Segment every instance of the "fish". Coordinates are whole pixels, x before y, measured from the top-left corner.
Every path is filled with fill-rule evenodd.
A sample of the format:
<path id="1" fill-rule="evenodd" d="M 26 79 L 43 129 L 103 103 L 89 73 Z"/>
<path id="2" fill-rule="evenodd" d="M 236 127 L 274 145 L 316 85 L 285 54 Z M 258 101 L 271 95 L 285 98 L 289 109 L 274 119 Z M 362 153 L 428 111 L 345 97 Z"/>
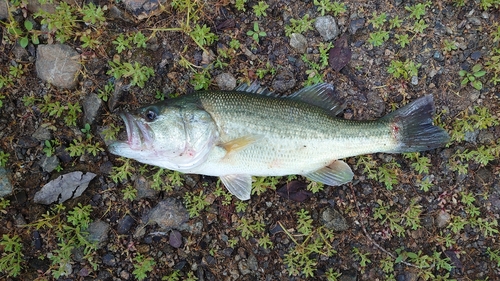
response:
<path id="1" fill-rule="evenodd" d="M 322 83 L 306 87 L 288 96 L 280 97 L 256 83 L 242 85 L 230 91 L 198 91 L 142 107 L 134 111 L 121 113 L 127 133 L 127 140 L 119 140 L 109 144 L 108 149 L 112 154 L 136 160 L 140 162 L 183 173 L 198 174 L 218 177 L 229 192 L 241 200 L 250 200 L 252 187 L 252 176 L 272 176 L 301 175 L 326 185 L 336 186 L 351 182 L 354 175 L 350 167 L 342 159 L 364 154 L 381 153 L 401 153 L 431 150 L 442 146 L 448 142 L 449 136 L 445 130 L 433 124 L 432 118 L 435 111 L 433 95 L 426 95 L 377 120 L 347 120 L 337 117 L 344 109 L 332 84 Z"/>

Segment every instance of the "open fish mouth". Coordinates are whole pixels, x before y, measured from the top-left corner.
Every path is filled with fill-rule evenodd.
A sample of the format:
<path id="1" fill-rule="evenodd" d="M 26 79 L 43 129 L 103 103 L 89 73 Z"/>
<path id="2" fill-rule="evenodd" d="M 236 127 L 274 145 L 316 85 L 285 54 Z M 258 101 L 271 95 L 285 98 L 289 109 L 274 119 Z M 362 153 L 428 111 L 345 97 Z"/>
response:
<path id="1" fill-rule="evenodd" d="M 136 120 L 134 116 L 129 113 L 121 113 L 120 116 L 123 120 L 125 124 L 127 133 L 127 143 L 131 149 L 136 150 L 141 150 L 146 148 L 150 148 L 152 146 L 154 137 L 152 131 L 148 125 Z"/>

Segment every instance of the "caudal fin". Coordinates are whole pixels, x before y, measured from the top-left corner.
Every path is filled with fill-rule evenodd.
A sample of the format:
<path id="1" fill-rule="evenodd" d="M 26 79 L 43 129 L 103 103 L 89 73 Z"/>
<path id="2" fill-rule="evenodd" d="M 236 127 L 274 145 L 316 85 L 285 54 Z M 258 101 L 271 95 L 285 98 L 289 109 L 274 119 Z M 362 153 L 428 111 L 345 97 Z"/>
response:
<path id="1" fill-rule="evenodd" d="M 382 120 L 389 121 L 393 134 L 400 145 L 392 152 L 397 153 L 412 152 L 428 150 L 440 147 L 447 143 L 449 139 L 448 133 L 443 129 L 432 124 L 432 119 L 435 109 L 432 95 L 427 95 L 420 98 L 384 117 Z"/>

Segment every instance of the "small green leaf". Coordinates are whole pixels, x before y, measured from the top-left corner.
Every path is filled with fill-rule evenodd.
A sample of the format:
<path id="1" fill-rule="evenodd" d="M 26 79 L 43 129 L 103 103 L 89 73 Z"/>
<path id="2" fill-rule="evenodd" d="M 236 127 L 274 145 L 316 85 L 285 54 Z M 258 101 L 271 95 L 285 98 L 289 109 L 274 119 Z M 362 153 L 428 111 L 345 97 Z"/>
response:
<path id="1" fill-rule="evenodd" d="M 483 67 L 479 64 L 477 64 L 473 66 L 472 71 L 473 72 L 477 72 L 481 70 L 482 68 Z"/>
<path id="2" fill-rule="evenodd" d="M 40 43 L 39 40 L 38 35 L 34 34 L 33 34 L 31 39 L 33 44 L 38 45 Z"/>
<path id="3" fill-rule="evenodd" d="M 460 70 L 459 73 L 459 75 L 463 77 L 464 76 L 468 73 L 464 70 Z"/>
<path id="4" fill-rule="evenodd" d="M 467 84 L 469 81 L 469 80 L 467 77 L 463 79 L 461 83 L 462 86 Z"/>
<path id="5" fill-rule="evenodd" d="M 475 72 L 474 75 L 476 77 L 481 77 L 485 75 L 486 73 L 487 72 L 483 70 L 481 71 Z"/>
<path id="6" fill-rule="evenodd" d="M 24 37 L 20 39 L 19 43 L 21 47 L 25 48 L 27 47 L 29 43 L 29 39 L 26 37 Z"/>
<path id="7" fill-rule="evenodd" d="M 482 88 L 482 82 L 478 80 L 477 80 L 473 82 L 472 83 L 473 87 L 478 90 L 481 90 Z"/>
<path id="8" fill-rule="evenodd" d="M 26 20 L 25 22 L 24 20 L 24 25 L 27 31 L 31 31 L 33 28 L 33 23 L 30 21 Z"/>

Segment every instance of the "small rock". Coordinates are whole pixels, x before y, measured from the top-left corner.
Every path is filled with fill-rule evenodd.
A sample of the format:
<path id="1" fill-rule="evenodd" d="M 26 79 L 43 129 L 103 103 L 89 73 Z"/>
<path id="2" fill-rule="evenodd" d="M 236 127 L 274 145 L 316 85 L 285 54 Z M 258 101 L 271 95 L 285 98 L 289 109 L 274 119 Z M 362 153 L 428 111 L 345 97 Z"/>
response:
<path id="1" fill-rule="evenodd" d="M 121 219 L 118 223 L 117 233 L 120 234 L 127 234 L 131 228 L 135 221 L 130 215 L 127 215 Z"/>
<path id="2" fill-rule="evenodd" d="M 292 33 L 290 36 L 290 46 L 295 49 L 297 53 L 303 54 L 306 53 L 307 47 L 307 41 L 305 37 L 301 34 L 297 33 Z"/>
<path id="3" fill-rule="evenodd" d="M 148 215 L 148 223 L 152 222 L 156 223 L 163 229 L 168 229 L 177 228 L 189 219 L 189 214 L 185 207 L 181 203 L 171 197 L 158 203 L 158 205 L 153 208 Z"/>
<path id="4" fill-rule="evenodd" d="M 437 227 L 439 228 L 443 228 L 447 226 L 451 219 L 451 217 L 449 213 L 443 210 L 442 210 L 437 214 L 435 222 Z"/>
<path id="5" fill-rule="evenodd" d="M 43 171 L 49 173 L 53 171 L 59 166 L 60 162 L 57 156 L 53 155 L 49 157 L 48 157 L 45 155 L 43 155 L 40 162 L 40 165 Z"/>
<path id="6" fill-rule="evenodd" d="M 326 207 L 323 211 L 321 215 L 321 221 L 325 227 L 332 230 L 336 232 L 340 232 L 349 229 L 349 225 L 348 225 L 346 220 L 341 214 L 341 213 L 334 209 L 330 207 Z"/>
<path id="7" fill-rule="evenodd" d="M 248 258 L 247 261 L 247 265 L 250 270 L 254 272 L 256 272 L 258 268 L 258 264 L 257 260 L 255 256 L 251 254 Z"/>
<path id="8" fill-rule="evenodd" d="M 339 281 L 356 281 L 357 279 L 357 272 L 353 270 L 348 270 L 350 271 L 343 271 L 341 272 L 342 274 L 339 279 Z"/>
<path id="9" fill-rule="evenodd" d="M 52 135 L 50 131 L 47 127 L 43 126 L 39 126 L 31 136 L 40 141 L 50 140 L 52 137 Z"/>
<path id="10" fill-rule="evenodd" d="M 182 244 L 182 236 L 180 232 L 176 230 L 174 230 L 170 232 L 169 239 L 169 243 L 172 247 L 176 248 L 180 248 Z"/>
<path id="11" fill-rule="evenodd" d="M 108 238 L 108 232 L 110 228 L 109 224 L 101 220 L 97 220 L 89 224 L 88 230 L 89 234 L 88 233 L 88 238 L 90 241 L 94 241 L 98 243 L 98 248 L 102 248 L 106 243 Z"/>
<path id="12" fill-rule="evenodd" d="M 102 104 L 102 100 L 95 94 L 94 93 L 90 93 L 85 97 L 83 101 L 84 121 L 85 123 L 92 124 L 94 121 Z"/>
<path id="13" fill-rule="evenodd" d="M 36 66 L 37 74 L 40 79 L 60 88 L 71 89 L 75 87 L 78 82 L 77 77 L 82 67 L 82 66 L 79 60 L 79 54 L 69 46 L 61 44 L 57 44 L 53 45 L 39 45 L 37 48 L 37 53 Z"/>
<path id="14" fill-rule="evenodd" d="M 96 174 L 89 172 L 84 174 L 80 171 L 76 171 L 62 175 L 44 185 L 40 191 L 35 194 L 34 198 L 34 202 L 36 203 L 48 205 L 55 202 L 62 203 L 69 199 L 75 198 L 80 196 L 84 192 L 88 186 L 90 182 L 96 175 Z"/>
<path id="15" fill-rule="evenodd" d="M 316 30 L 318 31 L 325 41 L 329 41 L 339 36 L 340 32 L 340 31 L 335 20 L 332 16 L 321 16 L 317 18 L 316 17 L 315 26 Z"/>
<path id="16" fill-rule="evenodd" d="M 406 271 L 402 273 L 397 275 L 396 278 L 397 281 L 417 281 L 418 279 L 418 275 L 414 272 L 410 271 Z"/>
<path id="17" fill-rule="evenodd" d="M 137 195 L 135 200 L 139 200 L 143 198 L 147 198 L 152 199 L 157 198 L 159 191 L 155 190 L 150 187 L 150 183 L 142 176 L 138 176 L 134 182 L 134 186 L 137 191 Z"/>
<path id="18" fill-rule="evenodd" d="M 8 4 L 10 2 L 6 1 L 0 1 L 0 20 L 7 19 L 9 17 Z"/>
<path id="19" fill-rule="evenodd" d="M 29 57 L 28 51 L 24 48 L 18 44 L 15 44 L 14 48 L 12 51 L 17 61 L 27 61 Z"/>
<path id="20" fill-rule="evenodd" d="M 13 187 L 9 179 L 9 174 L 7 170 L 1 167 L 0 168 L 0 198 L 2 198 L 6 196 L 11 194 L 13 190 Z"/>
<path id="21" fill-rule="evenodd" d="M 482 55 L 483 54 L 479 51 L 474 51 L 476 52 L 472 52 L 470 56 L 470 58 L 476 61 L 480 59 Z"/>
<path id="22" fill-rule="evenodd" d="M 126 8 L 131 12 L 132 12 L 135 17 L 140 20 L 150 17 L 161 12 L 160 6 L 161 7 L 166 4 L 166 0 L 124 0 L 123 2 Z"/>
<path id="23" fill-rule="evenodd" d="M 119 80 L 114 81 L 114 90 L 112 94 L 109 98 L 107 104 L 110 111 L 113 111 L 118 104 L 124 94 L 130 89 L 130 85 L 125 84 L 122 79 L 117 79 Z"/>
<path id="24" fill-rule="evenodd" d="M 112 255 L 114 254 L 107 253 L 102 257 L 102 261 L 105 265 L 110 266 L 115 266 L 116 264 L 116 260 L 115 256 Z"/>
<path id="25" fill-rule="evenodd" d="M 433 59 L 440 62 L 444 61 L 445 59 L 443 55 L 440 51 L 435 51 L 433 55 Z"/>
<path id="26" fill-rule="evenodd" d="M 294 87 L 296 83 L 296 78 L 295 80 L 294 75 L 290 70 L 286 69 L 278 72 L 272 83 L 272 87 L 274 91 L 278 93 L 282 93 L 286 92 L 290 90 Z"/>
<path id="27" fill-rule="evenodd" d="M 443 25 L 440 21 L 436 21 L 434 28 L 434 32 L 436 35 L 440 35 L 441 36 L 446 34 L 446 26 Z"/>
<path id="28" fill-rule="evenodd" d="M 359 29 L 363 28 L 366 21 L 364 18 L 360 18 L 351 21 L 349 26 L 349 30 L 350 34 L 354 35 Z"/>
<path id="29" fill-rule="evenodd" d="M 250 273 L 251 271 L 248 266 L 247 262 L 244 260 L 240 260 L 238 263 L 238 268 L 241 274 L 242 275 L 246 275 Z"/>
<path id="30" fill-rule="evenodd" d="M 418 85 L 418 76 L 412 76 L 411 79 L 411 84 L 414 85 Z"/>
<path id="31" fill-rule="evenodd" d="M 219 88 L 219 89 L 224 90 L 233 90 L 235 87 L 236 89 L 236 80 L 232 74 L 228 73 L 221 73 L 216 77 L 216 81 Z"/>

